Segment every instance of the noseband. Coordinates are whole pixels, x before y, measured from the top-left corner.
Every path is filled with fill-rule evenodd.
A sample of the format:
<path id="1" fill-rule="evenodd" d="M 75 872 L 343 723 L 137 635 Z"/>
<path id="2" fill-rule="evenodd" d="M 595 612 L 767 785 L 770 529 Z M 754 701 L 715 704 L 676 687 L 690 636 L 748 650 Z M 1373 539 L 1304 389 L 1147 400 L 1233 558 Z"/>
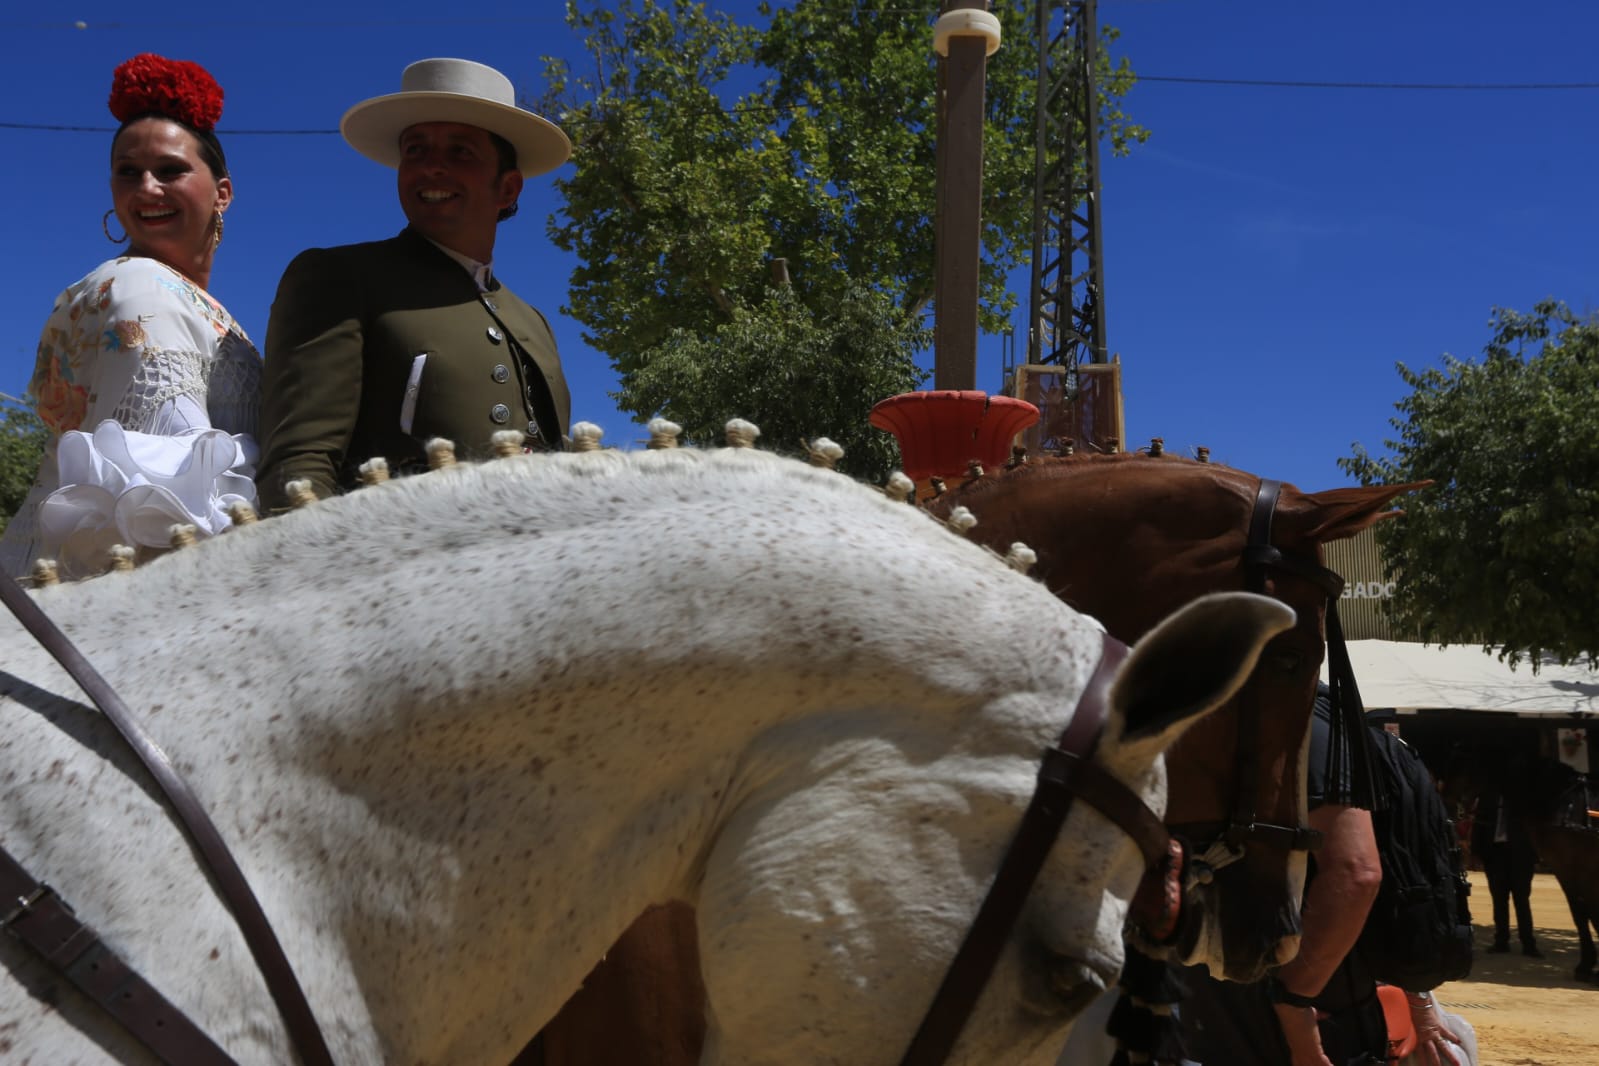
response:
<path id="1" fill-rule="evenodd" d="M 1234 798 L 1229 818 L 1225 823 L 1185 823 L 1171 827 L 1174 833 L 1186 841 L 1205 841 L 1203 846 L 1193 843 L 1190 877 L 1207 881 L 1215 869 L 1242 858 L 1248 843 L 1289 851 L 1308 851 L 1320 846 L 1322 834 L 1306 825 L 1288 826 L 1257 820 L 1255 796 L 1260 763 L 1259 732 L 1267 710 L 1252 680 L 1241 695 L 1236 744 Z M 1335 606 L 1345 584 L 1343 577 L 1311 558 L 1288 554 L 1271 543 L 1273 519 L 1282 488 L 1281 481 L 1261 479 L 1255 500 L 1242 561 L 1246 569 L 1248 591 L 1267 595 L 1268 579 L 1275 573 L 1288 573 L 1309 580 L 1325 593 L 1329 645 L 1336 639 L 1338 650 L 1347 659 Z"/>

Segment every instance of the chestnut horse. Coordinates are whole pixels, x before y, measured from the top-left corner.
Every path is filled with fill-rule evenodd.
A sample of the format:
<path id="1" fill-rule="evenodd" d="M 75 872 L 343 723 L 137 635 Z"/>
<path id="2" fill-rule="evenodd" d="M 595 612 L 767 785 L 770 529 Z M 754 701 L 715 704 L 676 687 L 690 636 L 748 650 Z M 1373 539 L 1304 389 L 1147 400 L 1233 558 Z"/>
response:
<path id="1" fill-rule="evenodd" d="M 1185 459 L 1129 453 L 1044 459 L 970 481 L 928 505 L 941 518 L 964 506 L 978 519 L 968 536 L 1002 553 L 1019 541 L 1037 553 L 1034 574 L 1063 601 L 1099 619 L 1120 640 L 1135 641 L 1173 609 L 1211 592 L 1252 588 L 1274 596 L 1297 611 L 1297 625 L 1270 642 L 1243 693 L 1184 737 L 1171 752 L 1168 824 L 1212 870 L 1188 892 L 1176 957 L 1223 959 L 1226 979 L 1250 982 L 1297 953 L 1306 839 L 1305 759 L 1312 701 L 1325 646 L 1324 622 L 1331 572 L 1322 568 L 1321 544 L 1346 538 L 1394 514 L 1390 502 L 1420 485 L 1353 487 L 1306 493 L 1282 484 L 1263 536 L 1283 562 L 1262 568 L 1245 560 L 1262 486 L 1277 485 L 1240 470 Z M 1237 824 L 1239 809 L 1252 814 L 1253 834 Z M 1235 826 L 1230 841 L 1221 836 L 1230 823 Z"/>

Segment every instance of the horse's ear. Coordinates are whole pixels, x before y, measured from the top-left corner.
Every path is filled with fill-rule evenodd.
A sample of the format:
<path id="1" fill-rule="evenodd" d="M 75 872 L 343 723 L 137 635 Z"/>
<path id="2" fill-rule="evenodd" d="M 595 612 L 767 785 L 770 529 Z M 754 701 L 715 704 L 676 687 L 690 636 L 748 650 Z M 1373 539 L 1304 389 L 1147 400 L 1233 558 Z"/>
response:
<path id="1" fill-rule="evenodd" d="M 1403 484 L 1337 488 L 1314 493 L 1299 493 L 1298 506 L 1290 504 L 1288 510 L 1300 520 L 1295 522 L 1296 528 L 1304 539 L 1318 543 L 1326 543 L 1348 538 L 1381 521 L 1401 515 L 1403 511 L 1386 509 L 1391 502 L 1401 495 L 1431 486 L 1433 482 L 1429 480 Z"/>
<path id="2" fill-rule="evenodd" d="M 1295 625 L 1295 612 L 1277 600 L 1248 593 L 1222 593 L 1202 597 L 1171 614 L 1138 642 L 1114 682 L 1111 701 L 1121 724 L 1119 739 L 1124 745 L 1151 746 L 1150 758 L 1175 740 L 1192 721 L 1227 702 L 1248 678 L 1266 641 Z"/>

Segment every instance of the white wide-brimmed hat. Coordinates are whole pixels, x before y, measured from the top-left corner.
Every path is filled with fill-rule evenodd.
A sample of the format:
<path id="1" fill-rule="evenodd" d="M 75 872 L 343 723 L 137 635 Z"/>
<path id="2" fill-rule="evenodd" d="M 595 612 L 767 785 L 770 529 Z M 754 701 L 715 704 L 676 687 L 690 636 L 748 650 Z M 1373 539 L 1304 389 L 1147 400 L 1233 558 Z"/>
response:
<path id="1" fill-rule="evenodd" d="M 515 148 L 519 170 L 527 178 L 552 170 L 569 158 L 571 147 L 567 136 L 553 123 L 516 105 L 513 85 L 505 75 L 486 65 L 462 59 L 438 58 L 414 62 L 403 70 L 401 92 L 368 99 L 347 110 L 339 126 L 346 141 L 364 156 L 390 167 L 399 166 L 399 137 L 406 128 L 424 122 L 454 122 L 478 127 L 502 137 Z"/>

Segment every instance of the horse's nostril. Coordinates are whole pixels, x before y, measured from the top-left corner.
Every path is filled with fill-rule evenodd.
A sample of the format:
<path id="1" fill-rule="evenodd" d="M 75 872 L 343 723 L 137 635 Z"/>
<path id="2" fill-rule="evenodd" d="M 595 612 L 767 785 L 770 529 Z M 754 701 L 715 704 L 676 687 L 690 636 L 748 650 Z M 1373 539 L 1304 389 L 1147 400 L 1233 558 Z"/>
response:
<path id="1" fill-rule="evenodd" d="M 1074 1016 L 1082 1011 L 1106 989 L 1106 981 L 1099 973 L 1086 963 L 1067 957 L 1058 957 L 1049 963 L 1049 977 L 1051 989 L 1069 1015 Z"/>

